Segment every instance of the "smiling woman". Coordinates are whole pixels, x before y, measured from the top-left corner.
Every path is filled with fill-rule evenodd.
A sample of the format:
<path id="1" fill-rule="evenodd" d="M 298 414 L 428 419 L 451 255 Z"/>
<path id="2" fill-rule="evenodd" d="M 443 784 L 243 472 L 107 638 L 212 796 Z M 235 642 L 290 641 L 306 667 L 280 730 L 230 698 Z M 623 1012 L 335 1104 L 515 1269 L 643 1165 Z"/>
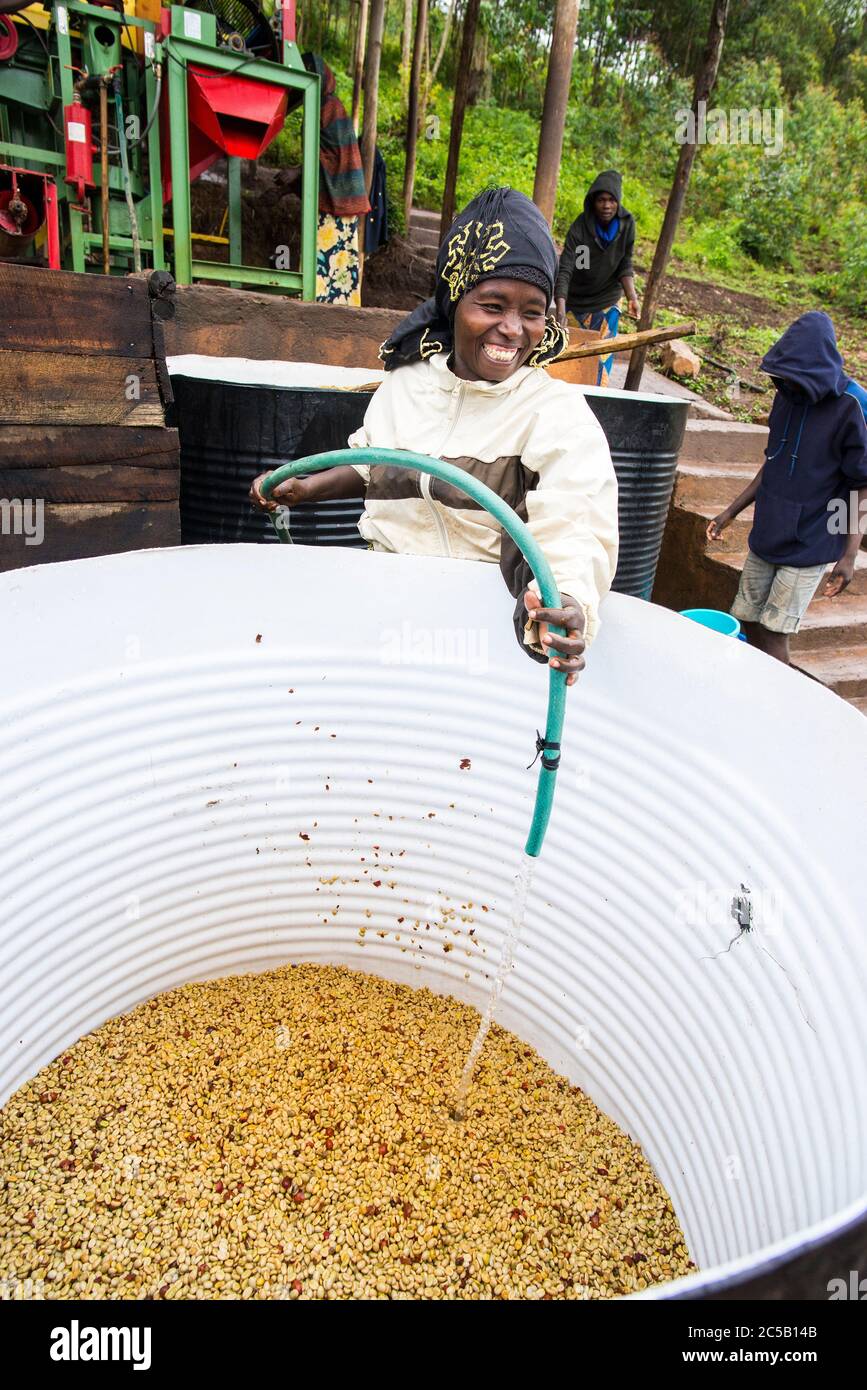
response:
<path id="1" fill-rule="evenodd" d="M 490 278 L 470 290 L 461 299 L 456 311 L 453 357 L 455 375 L 464 380 L 503 380 L 525 362 L 532 350 L 538 348 L 544 334 L 547 305 L 541 287 L 515 280 Z"/>
<path id="2" fill-rule="evenodd" d="M 285 482 L 264 499 L 258 477 L 251 488 L 251 501 L 266 507 L 364 495 L 365 507 L 358 529 L 374 550 L 478 559 L 498 563 L 516 603 L 514 618 L 517 636 L 531 656 L 565 671 L 571 686 L 584 665 L 584 653 L 599 628 L 599 602 L 611 586 L 617 562 L 617 484 L 605 435 L 580 391 L 543 370 L 568 344 L 568 335 L 551 311 L 558 257 L 547 223 L 531 199 L 507 187 L 484 190 L 457 216 L 437 255 L 435 294 L 399 324 L 379 351 L 388 374 L 369 405 L 362 428 L 349 437 L 350 447 L 406 450 L 447 460 L 486 483 L 526 521 L 549 562 L 561 594 L 561 607 L 544 608 L 524 557 L 492 516 L 454 486 L 404 469 L 363 463 Z M 548 631 L 551 626 L 565 628 L 565 637 Z"/>

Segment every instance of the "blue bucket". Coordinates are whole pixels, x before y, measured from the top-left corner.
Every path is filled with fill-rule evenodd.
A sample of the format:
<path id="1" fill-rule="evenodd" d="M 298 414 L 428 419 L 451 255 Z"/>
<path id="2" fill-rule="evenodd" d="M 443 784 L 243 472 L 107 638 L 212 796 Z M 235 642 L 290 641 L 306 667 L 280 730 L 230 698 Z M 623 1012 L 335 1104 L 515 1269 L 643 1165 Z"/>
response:
<path id="1" fill-rule="evenodd" d="M 716 610 L 701 608 L 681 610 L 681 615 L 690 619 L 712 630 L 731 637 L 742 637 L 739 621 L 731 614 Z"/>

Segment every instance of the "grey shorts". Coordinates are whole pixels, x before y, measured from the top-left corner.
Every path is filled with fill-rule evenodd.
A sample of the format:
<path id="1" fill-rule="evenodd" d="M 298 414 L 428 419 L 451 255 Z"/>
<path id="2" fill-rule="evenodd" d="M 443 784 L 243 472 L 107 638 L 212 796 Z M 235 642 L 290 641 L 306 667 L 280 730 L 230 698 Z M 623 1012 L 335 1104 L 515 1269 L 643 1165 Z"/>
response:
<path id="1" fill-rule="evenodd" d="M 770 631 L 785 634 L 797 633 L 804 614 L 815 593 L 828 566 L 824 564 L 801 568 L 793 566 L 775 566 L 749 551 L 741 575 L 738 592 L 730 610 L 733 616 L 742 621 L 759 623 Z"/>

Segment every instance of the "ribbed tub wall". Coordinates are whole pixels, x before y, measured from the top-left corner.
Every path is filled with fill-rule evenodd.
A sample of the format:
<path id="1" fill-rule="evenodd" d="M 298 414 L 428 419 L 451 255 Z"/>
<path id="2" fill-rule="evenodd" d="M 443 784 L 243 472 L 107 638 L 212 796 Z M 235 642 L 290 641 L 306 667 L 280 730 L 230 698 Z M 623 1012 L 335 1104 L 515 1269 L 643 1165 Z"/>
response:
<path id="1" fill-rule="evenodd" d="M 487 699 L 452 721 L 448 704 L 467 690 L 440 688 L 433 734 L 429 685 L 418 671 L 400 673 L 400 719 L 382 740 L 381 673 L 328 671 L 327 693 L 293 701 L 292 712 L 309 729 L 318 723 L 323 743 L 300 740 L 277 759 L 269 730 L 286 717 L 286 692 L 279 661 L 266 686 L 226 665 L 171 672 L 72 699 L 60 727 L 52 704 L 29 711 L 14 788 L 19 809 L 12 838 L 21 856 L 4 875 L 23 1021 L 37 1004 L 46 1026 L 26 1034 L 10 1079 L 14 1086 L 83 1031 L 155 992 L 184 982 L 294 960 L 338 961 L 482 1002 L 530 804 L 510 750 L 526 741 L 526 715 L 504 708 L 492 730 Z M 643 729 L 618 718 L 616 753 L 610 715 L 596 702 L 572 737 L 561 776 L 557 819 L 550 832 L 502 1017 L 641 1141 L 674 1196 L 695 1259 L 703 1266 L 745 1253 L 817 1219 L 849 1199 L 855 1174 L 828 1162 L 827 1136 L 858 1124 L 836 1040 L 844 1036 L 845 961 L 814 941 L 815 984 L 837 968 L 833 994 L 810 990 L 808 1023 L 793 992 L 780 991 L 776 967 L 746 943 L 723 961 L 699 962 L 709 944 L 673 911 L 678 888 L 700 876 L 725 881 L 743 870 L 769 807 L 757 806 L 734 826 L 722 827 L 707 814 L 703 769 L 683 770 L 677 788 L 665 783 L 666 740 L 648 754 Z M 797 929 L 811 950 L 809 923 L 823 919 L 829 903 L 792 854 L 783 828 L 770 850 L 799 907 Z M 468 736 L 485 791 L 470 793 L 442 750 Z M 458 937 L 445 955 L 442 912 L 469 904 Z M 641 757 L 648 777 L 625 806 L 622 780 Z M 24 852 L 45 851 L 38 895 Z M 52 797 L 33 770 L 52 768 Z"/>

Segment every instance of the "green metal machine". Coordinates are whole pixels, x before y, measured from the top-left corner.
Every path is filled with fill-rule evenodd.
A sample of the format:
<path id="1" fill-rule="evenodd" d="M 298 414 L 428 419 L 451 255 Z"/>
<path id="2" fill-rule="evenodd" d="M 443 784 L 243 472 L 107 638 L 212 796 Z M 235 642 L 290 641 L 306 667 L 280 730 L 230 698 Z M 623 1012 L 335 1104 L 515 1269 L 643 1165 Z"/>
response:
<path id="1" fill-rule="evenodd" d="M 284 0 L 268 21 L 253 0 L 200 0 L 159 9 L 154 0 L 137 0 L 138 13 L 78 0 L 15 7 L 15 0 L 0 0 L 0 257 L 83 271 L 123 274 L 138 268 L 171 269 L 178 284 L 210 280 L 315 298 L 317 205 L 319 180 L 319 77 L 305 67 L 295 40 L 295 0 Z M 243 159 L 257 159 L 282 128 L 288 110 L 303 107 L 303 158 L 299 265 L 290 267 L 278 254 L 268 266 L 245 265 L 243 258 L 241 172 Z M 227 235 L 202 235 L 192 226 L 190 184 L 221 157 L 227 169 Z M 194 254 L 194 243 L 225 246 L 226 262 Z"/>

